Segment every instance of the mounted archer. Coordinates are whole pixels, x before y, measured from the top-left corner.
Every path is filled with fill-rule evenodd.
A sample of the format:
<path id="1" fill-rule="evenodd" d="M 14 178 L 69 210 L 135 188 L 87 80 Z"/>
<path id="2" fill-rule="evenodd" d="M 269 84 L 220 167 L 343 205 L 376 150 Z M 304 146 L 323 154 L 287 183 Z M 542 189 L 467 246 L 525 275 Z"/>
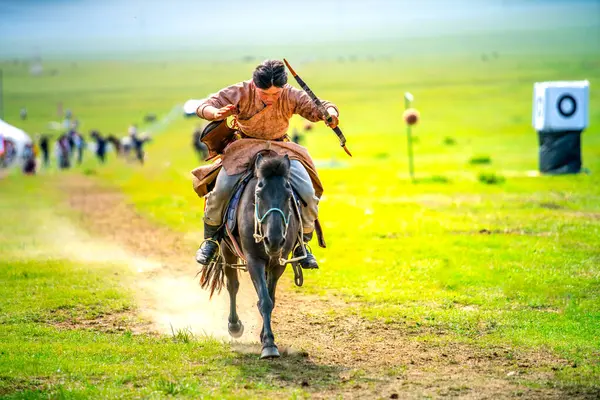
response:
<path id="1" fill-rule="evenodd" d="M 290 119 L 295 113 L 313 122 L 324 120 L 330 128 L 337 128 L 339 111 L 335 105 L 326 101 L 321 101 L 317 104 L 306 91 L 299 90 L 287 84 L 287 74 L 283 62 L 276 60 L 268 60 L 256 67 L 252 79 L 225 88 L 205 100 L 196 110 L 198 117 L 211 121 L 225 121 L 228 116 L 234 116 L 234 128 L 228 128 L 225 122 L 207 127 L 226 132 L 229 138 L 219 137 L 217 144 L 208 142 L 213 158 L 219 150 L 223 152 L 222 160 L 194 171 L 196 192 L 201 195 L 214 185 L 213 189 L 205 197 L 204 235 L 205 239 L 196 254 L 197 263 L 208 265 L 217 256 L 219 235 L 226 207 L 245 169 L 245 164 L 260 150 L 268 147 L 281 155 L 286 154 L 291 158 L 290 170 L 292 186 L 305 205 L 301 209 L 304 243 L 309 242 L 312 238 L 318 214 L 318 203 L 323 190 L 313 163 L 306 149 L 289 141 L 287 134 Z M 301 266 L 308 269 L 319 268 L 315 257 L 307 250 L 307 256 L 300 261 Z M 300 256 L 305 249 L 296 248 L 294 256 Z M 218 148 L 225 144 L 227 149 Z M 212 182 L 217 172 L 216 182 Z"/>
<path id="2" fill-rule="evenodd" d="M 258 307 L 264 321 L 260 337 L 262 345 L 261 358 L 279 357 L 271 326 L 271 316 L 275 303 L 276 286 L 288 263 L 293 266 L 296 285 L 302 286 L 302 268 L 319 268 L 316 260 L 306 247 L 316 229 L 320 246 L 325 247 L 317 217 L 319 199 L 323 190 L 314 165 L 306 149 L 286 138 L 292 114 L 298 114 L 313 122 L 323 120 L 338 134 L 342 147 L 346 141 L 338 127 L 338 110 L 332 103 L 320 101 L 295 74 L 304 91 L 296 89 L 287 84 L 287 76 L 283 62 L 270 60 L 264 62 L 255 69 L 253 79 L 226 88 L 202 102 L 196 110 L 198 116 L 212 121 L 202 133 L 201 139 L 209 148 L 209 159 L 216 160 L 211 164 L 194 170 L 194 188 L 199 196 L 206 197 L 205 218 L 205 240 L 197 252 L 196 259 L 202 266 L 199 273 L 201 286 L 213 292 L 222 288 L 227 277 L 227 289 L 230 295 L 229 332 L 233 337 L 241 337 L 244 329 L 236 311 L 236 298 L 239 285 L 237 269 L 248 269 L 259 299 Z M 234 125 L 231 129 L 226 122 L 227 116 L 234 116 Z"/>

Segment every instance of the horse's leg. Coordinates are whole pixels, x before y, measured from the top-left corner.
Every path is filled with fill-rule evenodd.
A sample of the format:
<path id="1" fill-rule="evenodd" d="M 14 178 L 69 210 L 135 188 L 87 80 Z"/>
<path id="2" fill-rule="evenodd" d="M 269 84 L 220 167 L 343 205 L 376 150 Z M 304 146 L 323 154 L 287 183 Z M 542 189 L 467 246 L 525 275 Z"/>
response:
<path id="1" fill-rule="evenodd" d="M 270 297 L 273 302 L 273 306 L 275 306 L 276 298 L 275 300 L 275 295 L 277 283 L 279 279 L 285 270 L 285 266 L 275 265 L 267 274 L 267 281 L 268 289 Z"/>
<path id="2" fill-rule="evenodd" d="M 227 288 L 230 298 L 230 311 L 228 319 L 228 331 L 231 336 L 235 338 L 241 337 L 244 331 L 244 327 L 238 316 L 236 306 L 236 298 L 239 287 L 239 282 L 237 270 L 233 268 L 225 267 L 225 273 L 227 280 Z M 233 264 L 238 262 L 237 257 L 233 255 L 225 244 L 223 247 L 223 254 L 227 264 Z"/>
<path id="3" fill-rule="evenodd" d="M 248 262 L 249 271 L 259 299 L 257 306 L 263 318 L 263 328 L 261 336 L 262 350 L 260 359 L 280 357 L 279 352 L 274 342 L 274 336 L 271 327 L 271 315 L 274 304 L 269 294 L 269 290 L 267 285 L 265 273 L 265 261 L 258 259 L 249 259 Z"/>
<path id="4" fill-rule="evenodd" d="M 268 289 L 269 295 L 273 303 L 273 309 L 275 306 L 276 300 L 275 295 L 277 283 L 279 279 L 285 270 L 285 266 L 276 265 L 271 268 L 266 274 L 267 285 Z M 264 333 L 264 324 L 261 333 L 261 338 Z"/>

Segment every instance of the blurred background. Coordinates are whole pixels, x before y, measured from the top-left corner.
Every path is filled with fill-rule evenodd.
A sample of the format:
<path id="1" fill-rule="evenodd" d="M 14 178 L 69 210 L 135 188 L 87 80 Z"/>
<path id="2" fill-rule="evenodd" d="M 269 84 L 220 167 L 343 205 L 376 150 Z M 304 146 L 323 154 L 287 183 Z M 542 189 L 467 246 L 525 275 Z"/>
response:
<path id="1" fill-rule="evenodd" d="M 416 134 L 420 171 L 426 171 L 432 163 L 451 172 L 464 171 L 464 158 L 476 153 L 495 153 L 499 169 L 536 169 L 536 136 L 531 127 L 531 94 L 534 81 L 588 79 L 593 87 L 598 65 L 597 52 L 600 28 L 598 1 L 489 1 L 418 2 L 392 1 L 361 2 L 311 1 L 301 4 L 261 1 L 250 4 L 234 1 L 217 5 L 205 2 L 179 1 L 167 5 L 162 2 L 4 1 L 0 5 L 0 56 L 2 60 L 2 118 L 35 136 L 51 128 L 65 129 L 66 114 L 86 136 L 93 130 L 121 138 L 132 125 L 148 134 L 168 131 L 166 142 L 187 142 L 195 121 L 182 122 L 174 110 L 189 98 L 203 98 L 225 86 L 249 78 L 254 67 L 266 58 L 287 58 L 320 97 L 336 102 L 343 110 L 342 125 L 359 157 L 401 164 L 407 160 L 402 119 L 403 95 L 408 90 L 417 98 L 414 106 L 424 114 Z M 305 143 L 318 158 L 338 157 L 334 137 L 321 127 Z M 594 107 L 590 113 L 592 124 L 599 115 Z M 449 147 L 458 136 L 464 139 Z M 300 120 L 293 128 L 301 130 Z"/>

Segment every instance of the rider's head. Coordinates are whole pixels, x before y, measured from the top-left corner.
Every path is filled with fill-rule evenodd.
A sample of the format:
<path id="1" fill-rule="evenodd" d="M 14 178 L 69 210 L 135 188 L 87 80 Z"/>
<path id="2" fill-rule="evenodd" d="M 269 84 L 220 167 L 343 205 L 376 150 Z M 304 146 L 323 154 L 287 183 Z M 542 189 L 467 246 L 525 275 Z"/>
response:
<path id="1" fill-rule="evenodd" d="M 257 66 L 253 74 L 253 82 L 257 89 L 258 94 L 260 98 L 267 106 L 271 105 L 277 101 L 281 94 L 284 86 L 287 82 L 287 74 L 283 62 L 278 60 L 267 60 Z"/>

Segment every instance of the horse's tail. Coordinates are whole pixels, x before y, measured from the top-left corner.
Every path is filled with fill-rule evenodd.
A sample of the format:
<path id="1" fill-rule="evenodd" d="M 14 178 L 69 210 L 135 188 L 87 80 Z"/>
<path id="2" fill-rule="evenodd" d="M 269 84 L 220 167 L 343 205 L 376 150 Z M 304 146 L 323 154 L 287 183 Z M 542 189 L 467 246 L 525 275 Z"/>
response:
<path id="1" fill-rule="evenodd" d="M 212 298 L 214 292 L 220 293 L 224 285 L 224 279 L 225 277 L 223 264 L 218 262 L 212 262 L 207 266 L 203 265 L 201 269 L 196 276 L 200 276 L 199 282 L 202 289 L 210 290 L 210 298 Z"/>

